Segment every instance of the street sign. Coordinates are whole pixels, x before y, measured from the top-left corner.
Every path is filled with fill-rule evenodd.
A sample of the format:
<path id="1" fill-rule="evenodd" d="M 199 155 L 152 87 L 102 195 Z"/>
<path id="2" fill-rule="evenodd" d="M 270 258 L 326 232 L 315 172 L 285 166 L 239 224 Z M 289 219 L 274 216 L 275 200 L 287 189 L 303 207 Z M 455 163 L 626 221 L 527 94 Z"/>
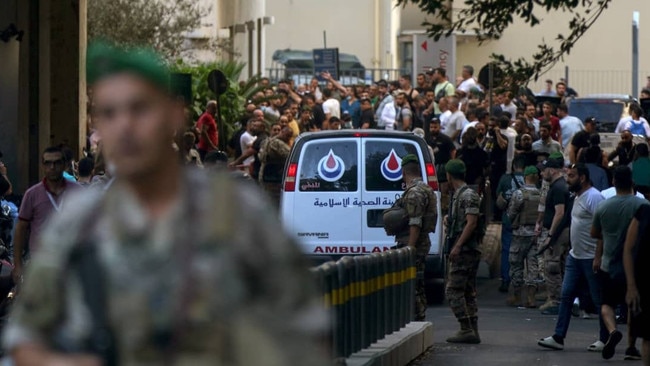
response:
<path id="1" fill-rule="evenodd" d="M 339 79 L 339 52 L 338 48 L 325 48 L 321 49 L 313 49 L 313 56 L 314 72 L 318 79 L 322 81 L 324 80 L 320 77 L 321 72 L 329 72 L 334 79 Z"/>
<path id="2" fill-rule="evenodd" d="M 413 77 L 420 73 L 423 73 L 431 69 L 440 67 L 446 70 L 446 74 L 449 80 L 454 83 L 457 76 L 455 72 L 456 52 L 456 37 L 452 35 L 448 37 L 441 37 L 437 42 L 425 34 L 415 34 L 413 37 Z"/>
<path id="3" fill-rule="evenodd" d="M 223 72 L 216 69 L 211 71 L 208 75 L 208 87 L 218 96 L 228 90 L 228 81 Z"/>

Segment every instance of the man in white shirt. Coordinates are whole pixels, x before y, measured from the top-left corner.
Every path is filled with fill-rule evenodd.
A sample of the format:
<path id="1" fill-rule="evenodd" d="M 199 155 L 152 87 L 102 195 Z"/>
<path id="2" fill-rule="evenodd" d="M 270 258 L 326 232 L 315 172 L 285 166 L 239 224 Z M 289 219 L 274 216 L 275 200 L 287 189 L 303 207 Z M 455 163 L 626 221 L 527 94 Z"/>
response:
<path id="1" fill-rule="evenodd" d="M 534 127 L 534 131 L 536 136 L 534 136 L 535 141 L 536 140 L 539 133 L 540 122 L 539 120 L 535 118 L 536 113 L 536 109 L 534 104 L 529 102 L 526 106 L 525 112 L 525 116 L 529 127 Z"/>
<path id="2" fill-rule="evenodd" d="M 379 98 L 375 106 L 375 118 L 377 122 L 377 126 L 381 129 L 385 128 L 385 124 L 388 119 L 394 121 L 394 108 L 391 108 L 393 104 L 393 99 L 392 95 L 388 92 L 388 83 L 382 79 L 376 83 L 379 93 Z M 390 114 L 387 118 L 382 117 L 385 112 L 389 114 L 393 113 L 391 118 Z M 392 109 L 393 111 L 386 112 L 386 109 Z M 390 108 L 386 108 L 387 105 Z"/>
<path id="3" fill-rule="evenodd" d="M 511 122 L 516 120 L 517 108 L 513 101 L 514 97 L 514 94 L 510 91 L 506 91 L 505 93 L 504 91 L 502 98 L 503 102 L 500 106 L 503 112 L 507 112 L 510 114 L 510 118 Z"/>
<path id="4" fill-rule="evenodd" d="M 630 104 L 629 110 L 630 116 L 624 118 L 620 120 L 615 130 L 615 133 L 621 133 L 624 131 L 630 131 L 634 135 L 643 135 L 650 138 L 650 126 L 645 118 L 642 117 L 643 111 L 638 104 L 632 103 L 634 104 Z"/>
<path id="5" fill-rule="evenodd" d="M 341 116 L 340 103 L 337 99 L 333 97 L 333 91 L 327 88 L 322 91 L 324 103 L 323 101 L 322 105 L 323 111 L 326 117 L 326 121 L 329 121 L 330 118 L 333 117 L 340 119 Z"/>
<path id="6" fill-rule="evenodd" d="M 452 139 L 457 149 L 460 148 L 459 137 L 467 121 L 466 117 L 463 112 L 459 110 L 459 100 L 457 96 L 447 98 L 449 103 L 449 111 L 451 111 L 451 115 L 448 120 L 446 128 L 443 132 Z"/>
<path id="7" fill-rule="evenodd" d="M 512 171 L 512 161 L 514 160 L 516 140 L 517 136 L 517 131 L 513 128 L 508 125 L 505 129 L 501 126 L 500 130 L 503 135 L 508 139 L 507 156 L 507 162 L 506 171 L 509 175 Z"/>
<path id="8" fill-rule="evenodd" d="M 473 77 L 474 70 L 472 66 L 468 65 L 464 65 L 462 71 L 462 82 L 458 85 L 457 89 L 463 91 L 467 96 L 473 87 L 477 87 L 477 84 Z"/>
<path id="9" fill-rule="evenodd" d="M 441 132 L 445 134 L 447 133 L 445 133 L 449 119 L 452 113 L 449 109 L 449 101 L 447 97 L 439 99 L 439 107 L 441 111 L 441 113 L 439 117 L 439 119 L 441 123 Z"/>
<path id="10" fill-rule="evenodd" d="M 562 147 L 566 150 L 575 134 L 583 130 L 584 126 L 581 120 L 576 117 L 568 115 L 568 108 L 566 104 L 562 104 L 557 107 L 557 114 L 560 119 L 561 137 Z"/>
<path id="11" fill-rule="evenodd" d="M 256 137 L 252 135 L 251 131 L 253 124 L 257 119 L 252 119 L 247 122 L 247 128 L 245 132 L 241 135 L 240 139 L 240 143 L 241 151 L 244 152 L 248 150 L 256 140 Z M 250 166 L 254 161 L 254 156 L 250 156 L 241 163 L 245 166 Z M 257 110 L 253 113 L 257 112 Z"/>

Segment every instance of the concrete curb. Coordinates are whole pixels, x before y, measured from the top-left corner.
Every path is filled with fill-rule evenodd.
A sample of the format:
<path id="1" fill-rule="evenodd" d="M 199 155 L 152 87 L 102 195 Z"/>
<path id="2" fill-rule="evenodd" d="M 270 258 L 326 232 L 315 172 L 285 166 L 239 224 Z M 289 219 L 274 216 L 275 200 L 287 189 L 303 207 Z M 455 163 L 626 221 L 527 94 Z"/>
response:
<path id="1" fill-rule="evenodd" d="M 391 334 L 373 344 L 368 348 L 353 354 L 346 361 L 346 366 L 395 366 L 406 365 L 422 354 L 433 345 L 433 325 L 429 322 L 411 322 L 398 331 Z"/>

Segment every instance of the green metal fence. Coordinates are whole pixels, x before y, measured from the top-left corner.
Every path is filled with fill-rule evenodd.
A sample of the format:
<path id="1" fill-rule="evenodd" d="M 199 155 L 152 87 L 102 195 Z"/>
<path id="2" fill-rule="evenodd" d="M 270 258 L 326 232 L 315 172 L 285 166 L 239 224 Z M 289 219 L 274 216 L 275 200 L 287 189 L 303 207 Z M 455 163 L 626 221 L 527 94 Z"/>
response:
<path id="1" fill-rule="evenodd" d="M 368 347 L 373 343 L 400 329 L 414 318 L 414 296 L 416 275 L 415 256 L 411 248 L 406 248 L 368 255 L 342 258 L 336 262 L 329 262 L 312 269 L 322 292 L 324 305 L 331 311 L 332 330 L 329 341 L 333 358 L 345 358 L 356 352 Z"/>

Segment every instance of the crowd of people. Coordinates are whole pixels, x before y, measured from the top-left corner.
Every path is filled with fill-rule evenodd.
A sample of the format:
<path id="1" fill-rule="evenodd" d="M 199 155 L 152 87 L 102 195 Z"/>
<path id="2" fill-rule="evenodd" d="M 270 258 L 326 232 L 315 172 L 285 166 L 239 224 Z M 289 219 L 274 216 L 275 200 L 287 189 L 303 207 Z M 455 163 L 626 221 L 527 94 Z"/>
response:
<path id="1" fill-rule="evenodd" d="M 561 104 L 536 104 L 535 96 L 523 89 L 489 91 L 476 81 L 472 66 L 464 66 L 459 80 L 449 81 L 445 69 L 437 68 L 415 76 L 403 75 L 396 81 L 379 80 L 371 85 L 344 86 L 326 72 L 305 85 L 296 85 L 293 79 L 281 80 L 274 86 L 269 79 L 262 79 L 263 90 L 245 103 L 246 113 L 225 146 L 219 145 L 216 101 L 210 101 L 199 119 L 162 137 L 164 131 L 142 130 L 144 142 L 135 139 L 119 127 L 101 123 L 115 118 L 117 106 L 101 104 L 119 98 L 105 78 L 140 90 L 132 95 L 134 101 L 122 108 L 133 115 L 161 120 L 188 120 L 170 104 L 168 112 L 176 113 L 164 117 L 156 114 L 156 90 L 165 89 L 155 73 L 137 70 L 154 67 L 122 56 L 141 66 L 125 69 L 142 80 L 122 80 L 119 73 L 98 74 L 93 97 L 93 130 L 89 140 L 88 156 L 75 163 L 70 150 L 63 147 L 48 148 L 42 154 L 43 181 L 26 191 L 19 208 L 9 207 L 17 222 L 11 238 L 2 237 L 14 257 L 13 281 L 21 284 L 25 264 L 32 254 L 41 251 L 38 238 L 47 220 L 67 206 L 66 194 L 86 186 L 110 189 L 122 169 L 121 184 L 112 190 L 124 195 L 118 200 L 128 207 L 128 184 L 146 203 L 148 191 L 139 191 L 142 178 L 128 159 L 147 155 L 141 168 L 159 161 L 151 155 L 157 151 L 167 159 L 171 156 L 165 148 L 146 144 L 151 139 L 175 141 L 173 147 L 181 163 L 207 168 L 230 168 L 241 178 L 259 183 L 275 204 L 279 205 L 283 168 L 295 141 L 302 133 L 346 129 L 372 129 L 412 132 L 424 137 L 434 158 L 442 195 L 443 214 L 452 212 L 453 198 L 466 183 L 486 204 L 480 204 L 482 214 L 501 224 L 501 292 L 508 292 L 508 305 L 535 309 L 544 283 L 545 301 L 539 308 L 543 314 L 559 316 L 554 334 L 539 341 L 540 346 L 562 350 L 575 302 L 583 314 L 600 318 L 600 339 L 588 347 L 610 359 L 623 335 L 616 329 L 617 315 L 629 323 L 628 346 L 624 357 L 634 359 L 641 358 L 634 339 L 642 336 L 644 356 L 650 352 L 648 316 L 638 299 L 649 297 L 647 285 L 643 280 L 648 252 L 641 239 L 646 236 L 650 194 L 650 161 L 648 144 L 634 142 L 634 136 L 650 137 L 650 128 L 639 105 L 631 104 L 629 117 L 622 119 L 616 129 L 622 139 L 614 151 L 602 150 L 595 117 L 582 120 L 570 115 L 568 105 L 575 93 L 563 80 L 554 85 L 550 79 L 540 96 L 557 96 Z M 39 299 L 37 294 L 22 302 L 17 313 L 19 322 L 5 343 L 13 347 L 20 344 L 22 331 L 27 328 L 42 330 L 51 323 L 33 324 L 25 315 L 28 300 Z M 477 342 L 476 311 L 462 315 L 461 332 L 452 340 Z M 133 223 L 117 222 L 133 235 L 147 226 L 145 219 L 135 214 Z M 0 199 L 12 192 L 6 168 L 0 164 Z M 470 300 L 476 308 L 476 298 L 468 299 L 454 298 L 456 309 Z M 53 240 L 45 240 L 46 252 L 52 256 Z M 464 209 L 467 215 L 478 215 L 474 207 Z M 112 159 L 108 165 L 103 157 L 110 152 Z M 460 225 L 456 233 L 461 237 L 464 226 Z M 32 277 L 43 280 L 44 271 Z M 472 194 L 472 204 L 480 205 Z M 479 259 L 471 257 L 472 267 Z"/>

